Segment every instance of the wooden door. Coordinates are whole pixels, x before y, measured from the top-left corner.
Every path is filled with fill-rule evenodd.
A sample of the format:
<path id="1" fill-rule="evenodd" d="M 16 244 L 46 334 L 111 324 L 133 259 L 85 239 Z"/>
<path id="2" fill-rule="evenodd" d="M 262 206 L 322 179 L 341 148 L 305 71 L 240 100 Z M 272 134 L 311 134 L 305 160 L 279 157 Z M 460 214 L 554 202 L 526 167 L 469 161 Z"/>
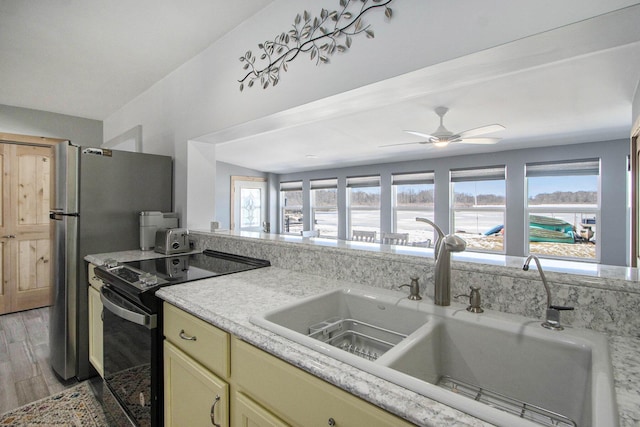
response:
<path id="1" fill-rule="evenodd" d="M 3 195 L 1 239 L 2 255 L 2 285 L 0 313 L 13 312 L 50 305 L 51 295 L 51 240 L 48 214 L 52 195 L 53 154 L 52 147 L 45 145 L 29 145 L 9 143 L 2 143 L 2 191 Z"/>
<path id="2" fill-rule="evenodd" d="M 8 200 L 10 200 L 9 191 L 9 185 L 5 185 L 8 180 L 10 172 L 9 156 L 7 152 L 7 144 L 0 144 L 0 190 L 2 193 L 2 198 L 0 201 L 0 255 L 2 256 L 0 264 L 0 314 L 6 313 L 10 311 L 11 289 L 12 278 L 10 276 L 10 254 L 11 238 L 9 223 L 11 223 Z"/>

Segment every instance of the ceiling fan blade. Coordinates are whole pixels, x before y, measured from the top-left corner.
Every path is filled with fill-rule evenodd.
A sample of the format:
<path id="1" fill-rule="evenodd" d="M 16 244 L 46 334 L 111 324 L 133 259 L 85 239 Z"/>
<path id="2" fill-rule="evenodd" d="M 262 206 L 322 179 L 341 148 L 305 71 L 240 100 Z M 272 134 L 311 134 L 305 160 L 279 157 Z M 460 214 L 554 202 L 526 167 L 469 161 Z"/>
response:
<path id="1" fill-rule="evenodd" d="M 438 138 L 432 135 L 421 132 L 409 130 L 404 130 L 404 132 L 417 136 L 425 138 L 428 140 L 432 140 L 431 141 Z"/>
<path id="2" fill-rule="evenodd" d="M 405 143 L 400 143 L 383 145 L 377 146 L 380 148 L 384 147 L 399 146 L 405 145 L 424 144 L 428 144 L 432 142 L 430 141 L 426 140 L 428 141 L 409 142 Z"/>
<path id="3" fill-rule="evenodd" d="M 461 143 L 466 144 L 487 145 L 494 144 L 500 141 L 502 139 L 500 138 L 466 138 L 462 139 L 459 139 L 455 141 Z"/>
<path id="4" fill-rule="evenodd" d="M 505 127 L 499 124 L 494 124 L 471 129 L 462 132 L 454 136 L 455 139 L 461 139 L 473 137 L 489 133 L 500 131 L 505 129 Z"/>

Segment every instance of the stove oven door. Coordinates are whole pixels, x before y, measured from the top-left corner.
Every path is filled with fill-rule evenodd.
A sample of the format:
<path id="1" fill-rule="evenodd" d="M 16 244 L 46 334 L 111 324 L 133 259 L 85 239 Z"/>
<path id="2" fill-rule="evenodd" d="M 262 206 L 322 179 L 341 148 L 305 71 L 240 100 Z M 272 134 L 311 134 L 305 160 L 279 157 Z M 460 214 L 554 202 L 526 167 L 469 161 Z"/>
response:
<path id="1" fill-rule="evenodd" d="M 151 313 L 145 308 L 129 300 L 108 285 L 104 285 L 101 290 L 101 299 L 103 303 L 104 379 L 108 387 L 130 419 L 139 427 L 149 427 L 159 425 L 158 416 L 158 386 L 153 383 L 158 381 L 157 370 L 156 355 L 153 351 L 157 338 L 156 314 Z"/>

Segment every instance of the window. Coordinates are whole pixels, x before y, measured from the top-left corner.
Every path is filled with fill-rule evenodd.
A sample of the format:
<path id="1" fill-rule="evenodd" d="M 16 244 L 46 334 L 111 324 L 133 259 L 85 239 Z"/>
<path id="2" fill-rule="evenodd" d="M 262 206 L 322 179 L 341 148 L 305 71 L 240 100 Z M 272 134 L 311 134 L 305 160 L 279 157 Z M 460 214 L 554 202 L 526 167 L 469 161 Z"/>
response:
<path id="1" fill-rule="evenodd" d="M 393 174 L 392 179 L 394 233 L 409 233 L 409 243 L 418 246 L 431 246 L 435 243 L 434 232 L 432 228 L 416 221 L 415 217 L 425 217 L 433 221 L 434 217 L 434 172 L 429 172 Z"/>
<path id="2" fill-rule="evenodd" d="M 303 214 L 302 181 L 297 181 L 295 182 L 284 182 L 280 184 L 281 226 L 282 234 L 295 234 L 299 235 L 303 229 Z"/>
<path id="3" fill-rule="evenodd" d="M 554 163 L 534 163 L 526 165 L 527 213 L 529 225 L 527 234 L 528 253 L 557 258 L 564 258 L 594 261 L 598 259 L 597 253 L 596 234 L 603 231 L 596 229 L 600 212 L 599 181 L 600 159 L 589 159 Z"/>
<path id="4" fill-rule="evenodd" d="M 364 177 L 353 177 L 347 178 L 348 202 L 349 200 L 348 234 L 350 239 L 354 230 L 361 231 L 368 231 L 376 233 L 376 240 L 379 236 L 380 228 L 380 176 L 366 176 Z"/>
<path id="5" fill-rule="evenodd" d="M 338 238 L 338 218 L 337 195 L 337 179 L 333 179 L 311 180 L 310 184 L 311 190 L 312 222 L 312 229 L 318 231 L 321 237 Z"/>
<path id="6" fill-rule="evenodd" d="M 451 170 L 452 211 L 452 228 L 455 233 L 467 241 L 467 250 L 485 252 L 499 252 L 504 253 L 504 242 L 506 202 L 506 175 L 504 166 L 497 166 L 488 168 Z"/>

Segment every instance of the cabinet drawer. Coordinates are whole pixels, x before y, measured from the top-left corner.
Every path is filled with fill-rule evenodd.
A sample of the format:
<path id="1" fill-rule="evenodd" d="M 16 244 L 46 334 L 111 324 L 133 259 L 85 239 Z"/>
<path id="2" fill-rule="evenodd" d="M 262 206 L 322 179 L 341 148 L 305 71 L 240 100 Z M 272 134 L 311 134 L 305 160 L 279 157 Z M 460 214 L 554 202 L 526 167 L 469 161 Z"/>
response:
<path id="1" fill-rule="evenodd" d="M 232 376 L 241 389 L 262 405 L 287 422 L 293 425 L 310 426 L 334 425 L 339 426 L 395 426 L 408 426 L 412 424 L 344 391 L 252 346 L 237 339 L 233 339 L 232 344 L 233 369 Z"/>
<path id="2" fill-rule="evenodd" d="M 229 386 L 226 382 L 214 375 L 190 357 L 165 340 L 164 345 L 164 374 L 165 396 L 164 406 L 166 427 L 193 427 L 217 425 L 223 427 L 229 427 Z"/>
<path id="3" fill-rule="evenodd" d="M 230 373 L 229 358 L 229 334 L 167 303 L 164 303 L 164 321 L 163 332 L 166 339 L 213 372 L 225 378 L 229 377 Z"/>
<path id="4" fill-rule="evenodd" d="M 94 271 L 96 266 L 94 264 L 90 263 L 88 265 L 88 278 L 89 284 L 98 290 L 100 290 L 102 286 L 103 283 L 101 279 L 96 276 Z"/>

